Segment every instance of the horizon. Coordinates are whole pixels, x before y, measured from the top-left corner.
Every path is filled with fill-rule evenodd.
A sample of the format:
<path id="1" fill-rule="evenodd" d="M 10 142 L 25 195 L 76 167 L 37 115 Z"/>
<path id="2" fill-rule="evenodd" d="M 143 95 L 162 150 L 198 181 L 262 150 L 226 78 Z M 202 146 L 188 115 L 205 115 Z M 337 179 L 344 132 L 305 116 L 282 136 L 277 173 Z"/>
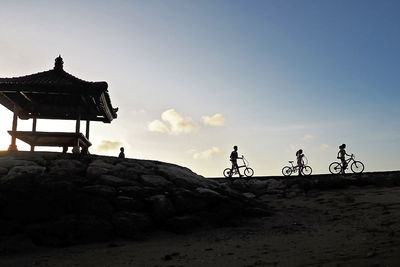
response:
<path id="1" fill-rule="evenodd" d="M 113 106 L 119 108 L 118 117 L 109 124 L 91 123 L 91 154 L 118 156 L 120 146 L 125 147 L 125 157 L 164 161 L 184 166 L 205 177 L 221 177 L 223 169 L 230 167 L 229 156 L 235 144 L 239 147 L 238 152 L 249 160 L 256 176 L 280 176 L 282 168 L 295 158 L 295 152 L 301 148 L 308 159 L 314 175 L 328 173 L 328 165 L 336 159 L 339 144 L 347 143 L 347 151 L 364 163 L 366 172 L 399 170 L 398 155 L 400 148 L 400 110 L 397 103 L 400 96 L 400 82 L 396 71 L 400 68 L 399 35 L 397 28 L 399 21 L 400 3 L 393 1 L 380 2 L 376 1 L 306 1 L 293 3 L 288 1 L 222 1 L 218 2 L 152 1 L 113 2 L 99 1 L 56 3 L 49 1 L 28 2 L 21 4 L 6 0 L 0 12 L 4 21 L 1 29 L 0 54 L 0 77 L 18 77 L 52 69 L 56 57 L 60 54 L 63 58 L 65 71 L 81 79 L 89 81 L 106 81 Z M 1 105 L 0 150 L 7 150 L 11 139 L 7 131 L 11 129 L 12 113 Z M 37 130 L 75 131 L 75 121 L 38 120 Z M 18 120 L 18 130 L 30 130 L 32 121 Z M 19 150 L 30 150 L 29 146 L 17 140 Z M 53 149 L 37 147 L 37 151 Z M 81 122 L 81 133 L 86 128 Z"/>

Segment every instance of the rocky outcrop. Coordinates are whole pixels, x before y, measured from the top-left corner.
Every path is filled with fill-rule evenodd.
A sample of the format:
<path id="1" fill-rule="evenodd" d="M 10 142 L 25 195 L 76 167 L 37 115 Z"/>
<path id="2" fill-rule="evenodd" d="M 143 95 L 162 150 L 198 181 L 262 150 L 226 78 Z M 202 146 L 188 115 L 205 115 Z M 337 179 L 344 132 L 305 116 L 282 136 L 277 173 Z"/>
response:
<path id="1" fill-rule="evenodd" d="M 261 216 L 268 215 L 268 208 L 254 196 L 243 193 L 234 186 L 210 180 L 196 174 L 186 168 L 171 164 L 155 161 L 128 159 L 94 156 L 76 156 L 69 154 L 29 152 L 3 153 L 0 156 L 0 235 L 27 234 L 35 243 L 43 245 L 60 246 L 108 240 L 113 237 L 136 238 L 143 238 L 153 231 L 161 229 L 174 232 L 187 232 L 196 228 L 235 224 L 247 216 Z M 264 193 L 263 184 L 254 184 L 258 195 Z"/>

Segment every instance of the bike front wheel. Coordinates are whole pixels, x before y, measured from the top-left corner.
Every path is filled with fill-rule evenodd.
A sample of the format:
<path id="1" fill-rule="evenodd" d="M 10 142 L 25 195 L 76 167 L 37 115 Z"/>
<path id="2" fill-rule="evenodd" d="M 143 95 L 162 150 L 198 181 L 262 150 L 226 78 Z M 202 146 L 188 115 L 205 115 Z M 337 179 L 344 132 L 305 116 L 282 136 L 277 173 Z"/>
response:
<path id="1" fill-rule="evenodd" d="M 354 173 L 362 173 L 364 169 L 364 164 L 362 162 L 358 161 L 354 161 L 351 165 L 351 169 L 353 172 Z"/>
<path id="2" fill-rule="evenodd" d="M 288 166 L 285 166 L 282 170 L 282 174 L 285 176 L 290 176 L 292 173 L 292 168 Z"/>
<path id="3" fill-rule="evenodd" d="M 335 162 L 334 162 L 330 164 L 329 167 L 329 171 L 333 174 L 337 174 L 341 173 L 342 167 L 340 164 L 341 163 Z"/>
<path id="4" fill-rule="evenodd" d="M 254 170 L 251 168 L 245 168 L 244 173 L 245 176 L 248 177 L 252 177 L 254 174 Z"/>
<path id="5" fill-rule="evenodd" d="M 312 171 L 312 168 L 309 166 L 304 166 L 302 169 L 302 174 L 306 176 L 307 176 L 311 175 Z"/>
<path id="6" fill-rule="evenodd" d="M 230 168 L 226 168 L 223 172 L 223 174 L 226 178 L 231 177 L 231 169 Z"/>

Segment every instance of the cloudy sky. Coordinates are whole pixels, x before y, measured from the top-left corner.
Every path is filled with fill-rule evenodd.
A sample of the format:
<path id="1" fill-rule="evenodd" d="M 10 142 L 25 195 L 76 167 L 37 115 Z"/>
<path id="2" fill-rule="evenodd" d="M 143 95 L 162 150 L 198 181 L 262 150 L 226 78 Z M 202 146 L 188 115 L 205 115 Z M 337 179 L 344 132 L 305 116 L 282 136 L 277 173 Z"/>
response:
<path id="1" fill-rule="evenodd" d="M 400 1 L 324 1 L 205 1 L 74 1 L 36 1 L 2 0 L 0 11 L 0 77 L 14 77 L 52 69 L 56 57 L 61 54 L 66 72 L 89 81 L 107 81 L 113 105 L 119 107 L 118 118 L 110 124 L 93 123 L 91 129 L 92 153 L 117 156 L 120 146 L 125 146 L 126 157 L 160 160 L 183 165 L 204 176 L 221 176 L 223 169 L 229 166 L 229 155 L 234 144 L 239 146 L 239 154 L 245 155 L 257 175 L 276 175 L 287 162 L 295 158 L 295 152 L 299 147 L 303 149 L 315 173 L 326 173 L 330 162 L 335 161 L 339 144 L 346 143 L 348 150 L 365 163 L 367 171 L 400 169 L 400 109 L 398 104 L 400 96 L 400 31 Z M 6 131 L 11 129 L 12 112 L 0 106 L 0 149 L 7 150 L 10 139 Z M 74 122 L 38 120 L 38 130 L 75 131 Z M 19 130 L 30 130 L 31 122 L 19 122 Z M 24 143 L 17 143 L 20 150 L 29 149 Z"/>

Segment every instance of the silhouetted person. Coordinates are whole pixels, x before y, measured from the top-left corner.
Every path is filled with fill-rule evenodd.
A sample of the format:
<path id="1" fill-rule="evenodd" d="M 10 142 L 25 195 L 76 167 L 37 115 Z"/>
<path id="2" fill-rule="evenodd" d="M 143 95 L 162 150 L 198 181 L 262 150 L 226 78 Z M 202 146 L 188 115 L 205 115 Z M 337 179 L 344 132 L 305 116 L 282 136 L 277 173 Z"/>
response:
<path id="1" fill-rule="evenodd" d="M 343 173 L 341 174 L 345 174 L 345 170 L 347 167 L 347 163 L 345 158 L 346 154 L 347 156 L 351 156 L 352 155 L 347 154 L 345 150 L 346 146 L 346 144 L 343 144 L 339 146 L 339 151 L 337 157 L 339 160 L 340 158 L 343 167 L 341 172 Z"/>
<path id="2" fill-rule="evenodd" d="M 297 175 L 302 176 L 303 164 L 303 160 L 302 160 L 304 156 L 303 151 L 304 150 L 300 149 L 296 152 L 297 164 L 297 165 L 299 169 L 299 174 Z"/>
<path id="3" fill-rule="evenodd" d="M 233 170 L 235 167 L 240 177 L 242 177 L 241 173 L 240 175 L 239 167 L 237 163 L 237 159 L 241 159 L 242 158 L 238 157 L 238 151 L 237 153 L 238 147 L 236 145 L 232 148 L 234 148 L 234 152 L 233 150 L 230 155 L 230 160 L 232 163 L 232 165 L 229 177 L 230 179 L 232 176 Z"/>
<path id="4" fill-rule="evenodd" d="M 120 158 L 124 159 L 125 157 L 124 151 L 124 147 L 122 147 L 121 146 L 120 151 L 118 158 Z"/>

